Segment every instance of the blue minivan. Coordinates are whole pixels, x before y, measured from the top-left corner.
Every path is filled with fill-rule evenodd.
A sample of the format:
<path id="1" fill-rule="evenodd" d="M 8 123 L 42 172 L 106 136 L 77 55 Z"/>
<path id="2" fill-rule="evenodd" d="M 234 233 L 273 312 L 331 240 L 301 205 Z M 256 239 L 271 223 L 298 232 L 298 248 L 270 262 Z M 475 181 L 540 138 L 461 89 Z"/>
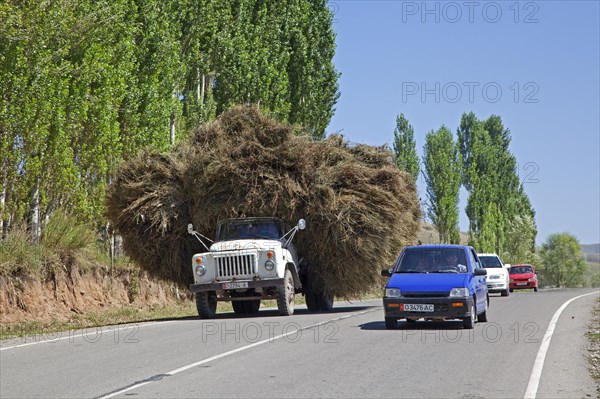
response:
<path id="1" fill-rule="evenodd" d="M 461 319 L 465 329 L 473 329 L 476 317 L 479 322 L 487 322 L 487 311 L 489 304 L 488 288 L 486 282 L 486 271 L 480 263 L 476 252 L 471 246 L 449 245 L 422 245 L 407 247 L 402 251 L 393 268 L 382 271 L 382 275 L 390 277 L 386 286 L 383 301 L 386 329 L 396 329 L 398 319 L 406 319 L 409 323 L 422 318 L 429 320 L 438 320 Z"/>

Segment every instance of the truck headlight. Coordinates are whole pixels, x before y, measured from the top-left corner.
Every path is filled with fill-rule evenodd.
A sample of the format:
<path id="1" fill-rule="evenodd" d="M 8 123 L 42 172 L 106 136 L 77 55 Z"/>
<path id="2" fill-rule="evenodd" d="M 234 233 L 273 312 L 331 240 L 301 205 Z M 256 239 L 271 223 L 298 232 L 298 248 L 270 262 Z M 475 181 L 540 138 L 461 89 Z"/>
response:
<path id="1" fill-rule="evenodd" d="M 454 297 L 467 298 L 469 295 L 468 289 L 463 287 L 459 288 L 453 288 L 450 292 L 450 297 Z"/>
<path id="2" fill-rule="evenodd" d="M 204 265 L 200 265 L 195 268 L 195 271 L 198 276 L 204 276 L 206 272 L 206 269 Z"/>
<path id="3" fill-rule="evenodd" d="M 275 265 L 275 263 L 271 260 L 267 260 L 264 265 L 267 271 L 272 271 Z"/>
<path id="4" fill-rule="evenodd" d="M 392 298 L 394 298 L 401 297 L 401 293 L 400 289 L 396 288 L 386 288 L 385 291 L 385 297 Z"/>

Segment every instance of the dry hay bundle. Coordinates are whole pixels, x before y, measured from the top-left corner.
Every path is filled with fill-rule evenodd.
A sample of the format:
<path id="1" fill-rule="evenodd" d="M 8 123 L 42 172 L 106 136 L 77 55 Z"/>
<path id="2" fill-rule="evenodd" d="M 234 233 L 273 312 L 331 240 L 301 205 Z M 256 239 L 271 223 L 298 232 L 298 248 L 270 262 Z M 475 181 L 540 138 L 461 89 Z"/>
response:
<path id="1" fill-rule="evenodd" d="M 243 216 L 277 216 L 293 226 L 300 217 L 307 219 L 307 229 L 296 236 L 298 253 L 309 262 L 313 283 L 342 298 L 362 294 L 376 284 L 381 269 L 390 266 L 402 246 L 414 242 L 419 223 L 420 211 L 415 184 L 409 176 L 395 167 L 389 149 L 364 145 L 350 146 L 338 135 L 323 141 L 313 141 L 294 126 L 279 124 L 253 107 L 236 107 L 224 113 L 214 121 L 197 130 L 189 142 L 168 155 L 153 154 L 139 157 L 123 166 L 109 194 L 109 217 L 123 237 L 129 254 L 147 270 L 161 276 L 187 283 L 191 281 L 190 254 L 201 249 L 192 245 L 186 234 L 188 220 L 205 236 L 214 236 L 216 222 L 225 218 Z"/>
<path id="2" fill-rule="evenodd" d="M 179 154 L 162 154 L 154 152 L 145 152 L 128 161 L 120 170 L 107 196 L 107 215 L 113 226 L 123 238 L 123 243 L 127 254 L 152 275 L 178 282 L 189 281 L 193 278 L 187 257 L 196 249 L 192 239 L 187 233 L 187 225 L 190 221 L 188 196 L 185 191 L 182 178 L 186 160 L 181 158 Z"/>

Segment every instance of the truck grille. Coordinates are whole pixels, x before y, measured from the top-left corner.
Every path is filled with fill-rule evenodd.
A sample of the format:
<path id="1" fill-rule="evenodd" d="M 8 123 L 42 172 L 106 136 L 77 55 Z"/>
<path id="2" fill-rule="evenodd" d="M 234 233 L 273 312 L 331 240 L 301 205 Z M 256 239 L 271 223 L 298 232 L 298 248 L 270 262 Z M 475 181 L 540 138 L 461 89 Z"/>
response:
<path id="1" fill-rule="evenodd" d="M 217 268 L 217 278 L 248 277 L 256 274 L 257 265 L 256 254 L 237 254 L 221 257 L 216 257 L 215 260 Z"/>

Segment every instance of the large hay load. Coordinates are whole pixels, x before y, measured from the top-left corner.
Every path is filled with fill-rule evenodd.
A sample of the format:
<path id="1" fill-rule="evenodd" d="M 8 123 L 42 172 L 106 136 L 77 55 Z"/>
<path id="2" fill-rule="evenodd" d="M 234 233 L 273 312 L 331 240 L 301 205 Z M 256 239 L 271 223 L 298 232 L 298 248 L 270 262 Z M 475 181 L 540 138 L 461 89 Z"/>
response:
<path id="1" fill-rule="evenodd" d="M 146 153 L 127 162 L 121 167 L 107 198 L 108 215 L 114 227 L 123 237 L 126 251 L 143 268 L 154 275 L 181 283 L 193 283 L 191 256 L 204 249 L 185 231 L 190 221 L 201 234 L 212 238 L 218 221 L 234 217 L 275 216 L 293 226 L 301 217 L 307 220 L 306 230 L 296 236 L 297 253 L 311 266 L 311 284 L 338 297 L 353 297 L 366 292 L 379 280 L 380 270 L 391 265 L 402 247 L 414 242 L 419 225 L 420 209 L 415 184 L 409 176 L 395 167 L 391 152 L 385 148 L 362 145 L 352 146 L 336 135 L 322 141 L 313 141 L 297 127 L 281 124 L 264 115 L 256 107 L 236 107 L 224 113 L 214 121 L 198 129 L 189 141 L 168 154 Z"/>

